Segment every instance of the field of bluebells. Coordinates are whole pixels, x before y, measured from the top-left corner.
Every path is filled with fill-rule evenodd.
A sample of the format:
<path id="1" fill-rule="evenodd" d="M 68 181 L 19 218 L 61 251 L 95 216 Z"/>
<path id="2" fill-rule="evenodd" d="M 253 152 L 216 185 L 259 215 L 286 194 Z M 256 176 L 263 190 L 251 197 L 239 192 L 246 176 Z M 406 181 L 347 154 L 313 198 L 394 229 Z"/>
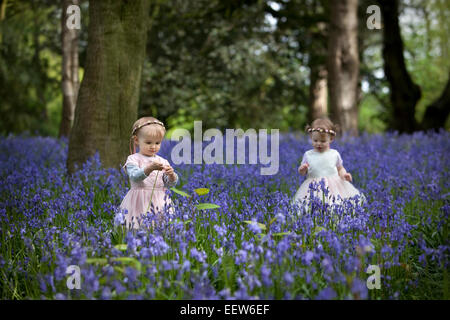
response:
<path id="1" fill-rule="evenodd" d="M 188 193 L 188 197 L 172 191 L 170 195 L 176 206 L 174 216 L 159 224 L 148 222 L 149 228 L 133 232 L 125 230 L 116 209 L 130 186 L 126 174 L 114 169 L 102 169 L 97 157 L 92 158 L 72 177 L 66 176 L 67 141 L 41 137 L 11 136 L 0 138 L 0 270 L 2 299 L 449 299 L 449 247 L 448 228 L 450 175 L 449 170 L 450 132 L 434 133 L 366 135 L 331 144 L 342 155 L 346 169 L 353 175 L 353 184 L 366 195 L 367 200 L 364 204 L 325 205 L 318 199 L 313 200 L 308 211 L 300 211 L 291 204 L 291 199 L 304 178 L 296 172 L 302 156 L 310 147 L 305 135 L 291 133 L 280 136 L 280 167 L 277 175 L 260 176 L 260 165 L 180 165 L 174 167 L 180 178 L 177 189 Z M 68 290 L 66 268 L 71 265 L 79 265 L 81 272 L 81 289 Z M 379 265 L 381 273 L 381 288 L 370 290 L 366 286 L 368 265 Z M 164 140 L 160 155 L 169 160 L 174 142 Z M 214 203 L 221 208 L 201 209 L 198 203 Z M 201 194 L 194 192 L 199 188 L 208 188 Z"/>

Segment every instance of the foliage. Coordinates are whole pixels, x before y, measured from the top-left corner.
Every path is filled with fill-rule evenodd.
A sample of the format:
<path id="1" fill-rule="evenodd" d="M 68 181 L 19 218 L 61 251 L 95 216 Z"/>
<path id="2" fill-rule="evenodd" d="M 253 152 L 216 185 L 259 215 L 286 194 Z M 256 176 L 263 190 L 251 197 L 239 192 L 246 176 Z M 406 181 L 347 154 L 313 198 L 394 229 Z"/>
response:
<path id="1" fill-rule="evenodd" d="M 227 128 L 232 127 L 250 128 L 271 127 L 286 129 L 295 125 L 300 120 L 305 121 L 303 114 L 306 110 L 305 75 L 301 64 L 285 45 L 277 43 L 270 32 L 272 27 L 266 18 L 263 8 L 264 2 L 250 1 L 225 2 L 221 1 L 194 1 L 190 2 L 173 0 L 155 4 L 157 12 L 152 20 L 148 43 L 148 60 L 144 68 L 144 82 L 141 99 L 141 114 L 151 113 L 164 120 L 168 119 L 171 127 L 184 126 L 188 129 L 193 120 L 202 120 L 207 127 Z"/>
<path id="2" fill-rule="evenodd" d="M 143 67 L 139 115 L 151 114 L 166 122 L 169 128 L 181 127 L 192 129 L 193 120 L 202 120 L 206 128 L 278 128 L 284 131 L 302 128 L 306 122 L 309 99 L 310 66 L 324 62 L 328 16 L 327 1 L 284 0 L 194 1 L 172 0 L 153 0 L 150 11 L 146 62 Z M 4 21 L 0 21 L 0 134 L 27 132 L 57 136 L 62 106 L 60 64 L 61 2 L 54 0 L 40 0 L 32 1 L 16 0 L 7 2 Z M 401 2 L 400 25 L 405 46 L 405 56 L 408 70 L 422 89 L 422 97 L 416 109 L 416 119 L 420 121 L 427 106 L 440 95 L 446 83 L 449 69 L 448 46 L 449 29 L 447 21 L 450 10 L 448 1 L 405 0 Z M 360 46 L 362 93 L 360 101 L 360 130 L 370 132 L 381 132 L 386 129 L 391 112 L 388 84 L 385 80 L 381 55 L 381 30 L 370 30 L 366 28 L 367 8 L 373 2 L 361 0 L 359 4 L 359 42 Z M 85 64 L 89 17 L 88 12 L 88 1 L 81 1 L 81 24 L 79 50 L 81 75 Z"/>
<path id="3" fill-rule="evenodd" d="M 38 134 L 56 136 L 58 132 L 62 106 L 61 77 L 61 45 L 60 41 L 61 15 L 60 1 L 52 0 L 39 0 L 37 1 L 8 1 L 5 13 L 5 19 L 0 22 L 0 115 L 0 134 L 15 133 L 26 131 Z M 80 55 L 83 62 L 87 33 L 80 32 Z M 87 30 L 87 10 L 86 1 L 82 7 L 82 30 Z"/>

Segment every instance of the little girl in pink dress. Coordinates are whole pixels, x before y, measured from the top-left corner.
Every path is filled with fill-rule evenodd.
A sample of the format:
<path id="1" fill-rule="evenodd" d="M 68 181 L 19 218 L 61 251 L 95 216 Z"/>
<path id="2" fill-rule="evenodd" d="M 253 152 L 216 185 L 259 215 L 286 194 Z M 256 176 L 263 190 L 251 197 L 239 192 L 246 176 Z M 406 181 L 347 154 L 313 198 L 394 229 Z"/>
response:
<path id="1" fill-rule="evenodd" d="M 328 194 L 324 201 L 330 203 L 334 196 L 334 201 L 338 202 L 341 200 L 359 195 L 362 200 L 365 199 L 364 195 L 357 190 L 352 184 L 352 177 L 343 166 L 343 161 L 338 151 L 334 149 L 330 149 L 330 144 L 334 139 L 336 132 L 335 127 L 331 121 L 327 119 L 318 119 L 312 122 L 312 126 L 307 126 L 307 131 L 310 135 L 313 149 L 306 151 L 304 155 L 298 171 L 301 175 L 308 174 L 305 180 L 297 191 L 294 197 L 294 201 L 298 204 L 304 204 L 309 202 L 310 196 L 309 188 L 311 183 L 315 182 L 319 184 L 323 178 L 326 190 L 328 188 Z M 319 191 L 314 191 L 313 194 L 320 199 L 324 196 L 318 185 Z"/>
<path id="2" fill-rule="evenodd" d="M 173 209 L 171 200 L 166 194 L 166 189 L 176 185 L 178 181 L 178 177 L 167 160 L 157 155 L 165 134 L 165 128 L 162 122 L 152 117 L 143 117 L 135 122 L 133 126 L 131 141 L 134 153 L 129 156 L 124 166 L 130 179 L 131 188 L 124 198 L 120 206 L 121 211 L 125 214 L 125 223 L 127 227 L 138 228 L 141 224 L 142 215 L 147 213 L 160 215 L 166 212 L 170 214 L 173 213 Z M 139 147 L 139 153 L 135 152 L 136 143 Z"/>

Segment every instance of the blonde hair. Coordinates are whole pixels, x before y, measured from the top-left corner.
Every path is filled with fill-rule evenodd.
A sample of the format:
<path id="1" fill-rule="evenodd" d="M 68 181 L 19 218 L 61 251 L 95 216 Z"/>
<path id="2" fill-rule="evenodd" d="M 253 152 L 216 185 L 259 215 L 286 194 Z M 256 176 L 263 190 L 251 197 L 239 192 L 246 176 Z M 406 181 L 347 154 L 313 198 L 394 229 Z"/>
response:
<path id="1" fill-rule="evenodd" d="M 335 124 L 329 119 L 325 117 L 321 118 L 319 118 L 314 120 L 311 124 L 306 126 L 305 129 L 306 132 L 312 134 L 312 132 L 318 132 L 324 134 L 328 134 L 330 135 L 332 139 L 336 136 L 339 130 L 339 126 Z"/>
<path id="2" fill-rule="evenodd" d="M 163 123 L 157 119 L 153 117 L 142 117 L 133 123 L 132 130 L 130 140 L 130 154 L 134 154 L 136 151 L 135 137 L 137 137 L 139 132 L 143 126 L 148 126 L 149 132 L 152 136 L 156 136 L 162 138 L 165 136 L 166 131 L 165 127 Z"/>

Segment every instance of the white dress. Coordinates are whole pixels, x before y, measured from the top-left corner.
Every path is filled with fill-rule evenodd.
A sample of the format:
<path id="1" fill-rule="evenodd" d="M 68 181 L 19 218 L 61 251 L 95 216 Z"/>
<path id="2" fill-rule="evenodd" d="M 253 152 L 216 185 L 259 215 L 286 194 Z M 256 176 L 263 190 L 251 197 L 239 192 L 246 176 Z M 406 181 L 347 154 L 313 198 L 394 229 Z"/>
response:
<path id="1" fill-rule="evenodd" d="M 343 162 L 341 157 L 338 151 L 334 149 L 329 149 L 324 152 L 318 152 L 313 149 L 305 152 L 301 164 L 308 163 L 309 166 L 306 178 L 295 194 L 294 201 L 298 204 L 303 204 L 309 202 L 310 196 L 309 186 L 313 182 L 319 183 L 323 178 L 325 187 L 329 191 L 324 200 L 328 203 L 333 203 L 333 196 L 336 203 L 342 200 L 348 198 L 359 195 L 363 201 L 365 199 L 364 195 L 349 182 L 341 178 L 338 174 L 337 167 L 342 166 Z M 323 200 L 323 193 L 319 186 L 317 191 L 313 191 L 313 195 Z"/>

